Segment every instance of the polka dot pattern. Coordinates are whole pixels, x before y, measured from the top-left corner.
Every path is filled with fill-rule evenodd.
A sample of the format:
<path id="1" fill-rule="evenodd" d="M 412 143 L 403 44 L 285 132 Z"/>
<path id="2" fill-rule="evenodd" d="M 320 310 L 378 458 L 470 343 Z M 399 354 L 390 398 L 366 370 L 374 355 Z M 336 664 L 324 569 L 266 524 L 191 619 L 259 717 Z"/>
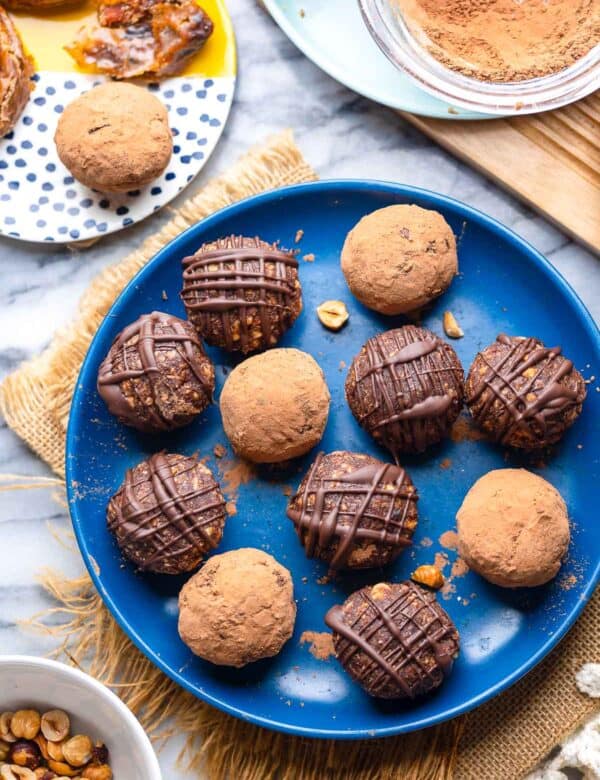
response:
<path id="1" fill-rule="evenodd" d="M 17 125 L 0 143 L 0 234 L 34 242 L 65 242 L 90 239 L 119 230 L 135 223 L 164 206 L 188 185 L 203 167 L 218 142 L 230 109 L 235 85 L 235 78 L 176 77 L 147 86 L 168 108 L 174 142 L 173 156 L 166 172 L 143 189 L 117 195 L 96 192 L 76 182 L 59 160 L 53 141 L 56 124 L 66 104 L 101 81 L 98 76 L 41 72 L 35 75 L 36 87 Z"/>

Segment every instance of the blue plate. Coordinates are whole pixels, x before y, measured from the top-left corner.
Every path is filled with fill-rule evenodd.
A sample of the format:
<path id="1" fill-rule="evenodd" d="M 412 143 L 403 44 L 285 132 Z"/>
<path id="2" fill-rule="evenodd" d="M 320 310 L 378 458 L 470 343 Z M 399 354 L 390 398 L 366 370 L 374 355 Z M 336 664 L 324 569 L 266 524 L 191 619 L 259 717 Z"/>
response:
<path id="1" fill-rule="evenodd" d="M 386 456 L 356 424 L 344 400 L 345 368 L 367 338 L 400 322 L 395 318 L 384 318 L 362 307 L 349 293 L 338 264 L 345 233 L 366 213 L 389 204 L 408 202 L 441 211 L 459 237 L 460 275 L 424 318 L 424 324 L 442 336 L 442 311 L 452 310 L 466 334 L 453 344 L 467 369 L 477 351 L 501 333 L 535 335 L 550 345 L 560 344 L 586 377 L 600 374 L 600 334 L 575 293 L 545 259 L 522 240 L 490 218 L 455 200 L 414 188 L 374 182 L 333 181 L 296 186 L 260 195 L 227 208 L 186 231 L 158 254 L 125 289 L 98 330 L 84 363 L 73 401 L 67 440 L 67 482 L 73 523 L 88 570 L 110 611 L 138 647 L 169 676 L 199 697 L 235 715 L 270 728 L 317 737 L 353 738 L 396 734 L 428 726 L 465 712 L 508 687 L 541 660 L 568 630 L 592 593 L 600 573 L 600 531 L 597 521 L 597 486 L 599 481 L 600 395 L 592 381 L 582 416 L 538 472 L 562 491 L 574 526 L 569 557 L 556 582 L 528 591 L 507 591 L 488 584 L 473 573 L 454 577 L 443 604 L 461 631 L 462 649 L 453 674 L 437 694 L 410 707 L 378 703 L 365 695 L 333 660 L 317 660 L 300 640 L 303 631 L 324 631 L 323 616 L 328 608 L 365 582 L 405 579 L 418 564 L 432 562 L 442 533 L 453 527 L 456 512 L 472 482 L 489 470 L 516 464 L 539 470 L 524 457 L 477 440 L 448 441 L 428 454 L 404 460 L 420 492 L 420 520 L 413 546 L 389 569 L 320 585 L 326 566 L 307 559 L 285 514 L 287 484 L 296 485 L 313 455 L 286 474 L 268 473 L 239 487 L 238 514 L 228 519 L 221 551 L 249 545 L 265 549 L 292 570 L 299 609 L 295 633 L 277 658 L 237 670 L 219 669 L 192 656 L 177 634 L 177 596 L 184 579 L 141 575 L 122 560 L 105 524 L 105 506 L 127 469 L 159 448 L 209 456 L 216 472 L 221 462 L 212 458 L 213 446 L 226 442 L 216 405 L 194 424 L 170 436 L 146 438 L 122 427 L 108 414 L 95 389 L 97 368 L 117 332 L 139 315 L 157 309 L 185 316 L 180 299 L 180 260 L 204 242 L 231 233 L 255 235 L 293 247 L 296 231 L 303 229 L 302 253 L 315 253 L 314 262 L 300 262 L 305 311 L 282 343 L 312 352 L 323 368 L 332 394 L 331 415 L 321 447 L 326 451 L 342 448 Z M 337 335 L 323 329 L 315 315 L 316 305 L 329 298 L 344 299 L 351 315 L 347 326 Z M 217 366 L 217 396 L 233 359 L 218 350 L 210 351 Z M 446 550 L 452 563 L 456 553 Z"/>

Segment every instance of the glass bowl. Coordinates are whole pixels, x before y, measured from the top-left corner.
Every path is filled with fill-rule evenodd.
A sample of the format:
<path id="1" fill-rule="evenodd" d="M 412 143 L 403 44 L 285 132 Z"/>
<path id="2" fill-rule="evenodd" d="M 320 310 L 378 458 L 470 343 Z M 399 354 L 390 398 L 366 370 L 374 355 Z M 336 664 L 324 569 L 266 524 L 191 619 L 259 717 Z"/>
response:
<path id="1" fill-rule="evenodd" d="M 358 0 L 363 17 L 373 38 L 392 63 L 413 78 L 423 90 L 448 103 L 473 111 L 494 115 L 510 115 L 535 113 L 558 108 L 585 97 L 600 87 L 600 44 L 568 68 L 547 76 L 515 82 L 500 83 L 484 81 L 469 77 L 445 67 L 414 39 L 398 9 L 394 9 L 390 0 Z"/>

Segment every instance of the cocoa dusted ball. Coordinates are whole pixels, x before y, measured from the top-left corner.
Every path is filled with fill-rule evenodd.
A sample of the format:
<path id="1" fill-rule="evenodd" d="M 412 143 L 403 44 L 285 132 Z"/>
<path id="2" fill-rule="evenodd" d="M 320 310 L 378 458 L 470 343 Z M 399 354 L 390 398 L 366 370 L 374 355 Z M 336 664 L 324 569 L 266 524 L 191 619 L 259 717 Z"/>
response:
<path id="1" fill-rule="evenodd" d="M 99 370 L 98 391 L 112 413 L 123 423 L 144 432 L 152 433 L 172 430 L 189 423 L 211 403 L 215 379 L 213 365 L 205 353 L 197 334 L 189 323 L 174 316 L 159 312 L 143 315 L 117 336 Z"/>
<path id="2" fill-rule="evenodd" d="M 346 398 L 353 414 L 361 426 L 397 458 L 399 453 L 420 452 L 444 438 L 449 432 L 462 407 L 464 395 L 462 366 L 453 348 L 426 328 L 408 325 L 378 334 L 369 340 L 354 359 L 346 379 Z"/>
<path id="3" fill-rule="evenodd" d="M 450 673 L 459 651 L 459 634 L 451 619 L 438 603 L 435 594 L 410 581 L 398 583 L 381 583 L 363 588 L 350 595 L 342 606 L 335 606 L 326 613 L 325 622 L 333 630 L 333 640 L 336 656 L 346 671 L 371 696 L 383 699 L 399 699 L 410 700 L 428 693 L 439 687 Z"/>
<path id="4" fill-rule="evenodd" d="M 560 347 L 548 348 L 537 338 L 515 337 L 500 334 L 495 342 L 477 355 L 470 369 L 466 382 L 466 401 L 475 422 L 488 436 L 499 443 L 526 450 L 532 450 L 556 443 L 579 416 L 586 393 L 585 381 L 570 361 L 562 355 Z"/>
<path id="5" fill-rule="evenodd" d="M 342 451 L 337 451 L 326 455 L 319 454 L 289 502 L 287 515 L 293 522 L 308 557 L 316 557 L 330 564 L 331 570 L 367 568 L 386 565 L 395 559 L 405 547 L 409 546 L 417 523 L 417 492 L 408 474 L 398 466 L 382 462 L 368 455 Z"/>
<path id="6" fill-rule="evenodd" d="M 231 351 L 240 351 L 245 354 L 274 346 L 295 321 L 302 309 L 302 295 L 298 272 L 298 263 L 294 254 L 259 239 L 240 236 L 229 236 L 204 245 L 192 256 L 184 258 L 182 298 L 189 318 L 201 336 L 210 344 Z"/>
<path id="7" fill-rule="evenodd" d="M 195 569 L 207 553 L 218 546 L 221 539 L 226 515 L 225 502 L 219 486 L 206 466 L 193 457 L 163 453 L 153 455 L 126 472 L 124 482 L 109 502 L 107 510 L 108 525 L 124 555 L 141 569 L 152 572 L 177 575 Z"/>

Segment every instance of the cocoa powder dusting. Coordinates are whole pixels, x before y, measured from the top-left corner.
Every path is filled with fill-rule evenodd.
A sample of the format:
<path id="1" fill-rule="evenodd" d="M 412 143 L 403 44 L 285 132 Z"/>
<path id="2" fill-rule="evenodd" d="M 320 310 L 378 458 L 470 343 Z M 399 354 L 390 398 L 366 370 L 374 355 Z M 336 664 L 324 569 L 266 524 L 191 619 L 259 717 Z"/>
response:
<path id="1" fill-rule="evenodd" d="M 465 561 L 459 557 L 452 563 L 451 574 L 451 579 L 457 577 L 461 577 L 467 574 L 469 570 L 469 568 Z"/>
<path id="2" fill-rule="evenodd" d="M 301 646 L 310 642 L 309 651 L 315 658 L 321 660 L 326 660 L 335 654 L 333 643 L 332 633 L 326 632 L 305 631 L 301 634 L 300 641 Z"/>
<path id="3" fill-rule="evenodd" d="M 531 79 L 558 72 L 572 65 L 600 42 L 600 0 L 482 0 L 395 0 L 399 11 L 415 39 L 445 66 L 479 80 L 503 83 Z"/>
<path id="4" fill-rule="evenodd" d="M 440 544 L 444 547 L 451 550 L 456 550 L 458 546 L 458 536 L 457 532 L 452 530 L 445 531 L 447 532 L 442 533 L 439 539 Z"/>
<path id="5" fill-rule="evenodd" d="M 448 557 L 444 552 L 439 552 L 435 554 L 434 561 L 434 566 L 441 572 L 443 572 L 445 568 L 449 563 Z"/>
<path id="6" fill-rule="evenodd" d="M 472 441 L 477 441 L 485 439 L 485 435 L 475 427 L 470 416 L 469 418 L 462 416 L 456 420 L 451 430 L 450 435 L 453 442 Z"/>

